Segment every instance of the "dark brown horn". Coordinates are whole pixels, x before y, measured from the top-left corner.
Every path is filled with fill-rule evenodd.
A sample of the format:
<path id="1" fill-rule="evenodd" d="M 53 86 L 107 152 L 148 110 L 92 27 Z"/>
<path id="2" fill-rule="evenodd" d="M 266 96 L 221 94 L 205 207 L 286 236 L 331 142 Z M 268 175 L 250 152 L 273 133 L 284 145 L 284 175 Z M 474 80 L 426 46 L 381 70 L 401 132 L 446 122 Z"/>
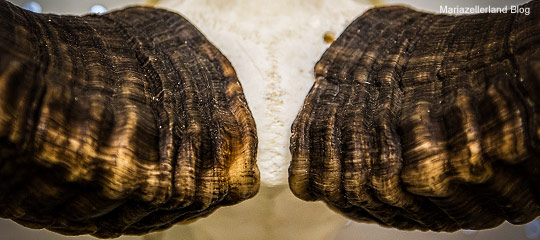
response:
<path id="1" fill-rule="evenodd" d="M 384 7 L 372 9 L 354 21 L 324 54 L 315 67 L 315 83 L 292 127 L 291 148 L 292 160 L 289 170 L 289 186 L 297 197 L 308 201 L 321 200 L 337 211 L 353 219 L 404 229 L 447 231 L 493 228 L 506 220 L 515 224 L 523 224 L 540 216 L 540 1 L 533 1 L 520 7 L 530 9 L 530 14 L 486 14 L 455 16 L 422 13 L 403 7 Z"/>
<path id="2" fill-rule="evenodd" d="M 259 185 L 259 174 L 256 164 L 257 139 L 255 125 L 234 70 L 229 62 L 193 25 L 177 14 L 159 9 L 135 7 L 100 15 L 90 15 L 80 17 L 30 13 L 1 0 L 0 8 L 0 216 L 33 228 L 45 228 L 65 234 L 90 234 L 100 237 L 114 237 L 124 234 L 142 234 L 207 215 L 221 206 L 234 204 L 256 195 Z"/>

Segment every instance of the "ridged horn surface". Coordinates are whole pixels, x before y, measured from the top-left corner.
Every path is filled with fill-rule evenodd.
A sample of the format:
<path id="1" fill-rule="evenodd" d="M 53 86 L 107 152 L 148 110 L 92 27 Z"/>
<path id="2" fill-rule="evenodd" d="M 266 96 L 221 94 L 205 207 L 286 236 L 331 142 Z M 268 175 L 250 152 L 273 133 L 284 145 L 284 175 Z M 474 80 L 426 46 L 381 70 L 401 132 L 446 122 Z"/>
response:
<path id="1" fill-rule="evenodd" d="M 492 228 L 506 220 L 515 224 L 523 224 L 540 216 L 540 1 L 534 1 L 520 7 L 530 8 L 530 14 L 484 14 L 459 16 L 437 15 L 419 12 L 403 7 L 383 7 L 370 10 L 353 22 L 323 55 L 315 67 L 315 81 L 292 127 L 291 147 L 292 161 L 289 170 L 289 186 L 297 197 L 308 201 L 322 200 L 332 208 L 350 218 L 396 228 L 442 231 Z"/>
<path id="2" fill-rule="evenodd" d="M 255 124 L 244 98 L 241 86 L 230 63 L 199 31 L 181 16 L 164 10 L 141 7 L 133 7 L 103 15 L 67 16 L 30 13 L 1 0 L 0 6 L 0 123 L 0 216 L 33 228 L 44 228 L 64 234 L 90 234 L 100 237 L 114 237 L 124 234 L 142 234 L 207 215 L 221 206 L 234 204 L 256 195 L 259 185 L 259 173 L 255 162 L 257 145 Z"/>

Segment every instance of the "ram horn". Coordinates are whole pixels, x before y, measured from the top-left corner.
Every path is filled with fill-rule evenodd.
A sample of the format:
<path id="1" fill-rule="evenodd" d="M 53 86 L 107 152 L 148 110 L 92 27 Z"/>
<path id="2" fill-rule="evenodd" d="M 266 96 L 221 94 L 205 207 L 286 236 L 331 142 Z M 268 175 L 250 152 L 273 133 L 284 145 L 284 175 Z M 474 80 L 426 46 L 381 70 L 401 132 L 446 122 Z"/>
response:
<path id="1" fill-rule="evenodd" d="M 354 21 L 323 55 L 315 67 L 315 81 L 292 127 L 291 147 L 292 159 L 289 171 L 290 188 L 298 198 L 310 201 L 322 200 L 331 208 L 354 220 L 377 223 L 393 228 L 441 231 L 455 231 L 459 229 L 483 229 L 495 227 L 505 221 L 515 224 L 523 224 L 540 216 L 540 1 L 533 1 L 520 7 L 531 12 L 454 16 L 423 13 L 403 7 L 383 7 L 370 10 Z"/>
<path id="2" fill-rule="evenodd" d="M 142 7 L 133 7 L 103 15 L 65 16 L 31 13 L 4 1 L 0 1 L 0 136 L 0 216 L 33 228 L 44 228 L 64 234 L 89 234 L 99 237 L 114 237 L 124 234 L 142 234 L 207 215 L 221 206 L 231 205 L 256 195 L 259 185 L 259 173 L 256 164 L 257 139 L 255 125 L 234 70 L 228 60 L 192 25 L 181 16 L 165 10 Z"/>

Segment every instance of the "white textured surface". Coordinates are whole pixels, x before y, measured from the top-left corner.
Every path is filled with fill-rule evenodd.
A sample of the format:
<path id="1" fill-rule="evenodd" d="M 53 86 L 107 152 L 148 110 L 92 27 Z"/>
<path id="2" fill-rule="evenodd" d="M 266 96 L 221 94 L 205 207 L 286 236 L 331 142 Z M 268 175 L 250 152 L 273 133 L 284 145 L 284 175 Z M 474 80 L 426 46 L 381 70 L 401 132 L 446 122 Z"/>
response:
<path id="1" fill-rule="evenodd" d="M 348 0 L 301 0 L 297 1 L 277 0 L 232 0 L 228 1 L 218 0 L 162 0 L 156 5 L 179 12 L 201 30 L 211 42 L 217 46 L 232 63 L 243 86 L 245 95 L 256 122 L 259 140 L 259 147 L 257 163 L 260 169 L 262 183 L 267 186 L 287 185 L 287 170 L 290 160 L 289 147 L 290 127 L 303 102 L 305 96 L 313 83 L 313 67 L 324 51 L 330 45 L 323 41 L 323 34 L 327 31 L 332 31 L 338 34 L 355 18 L 372 6 L 367 2 Z"/>

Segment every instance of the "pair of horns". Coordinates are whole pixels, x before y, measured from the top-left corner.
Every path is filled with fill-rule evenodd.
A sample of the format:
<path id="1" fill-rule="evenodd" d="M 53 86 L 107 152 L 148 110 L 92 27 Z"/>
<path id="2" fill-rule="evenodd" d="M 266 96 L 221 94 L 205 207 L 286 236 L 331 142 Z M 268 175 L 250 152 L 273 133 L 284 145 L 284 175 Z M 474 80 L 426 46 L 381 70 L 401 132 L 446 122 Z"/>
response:
<path id="1" fill-rule="evenodd" d="M 155 8 L 135 7 L 100 15 L 90 15 L 81 17 L 34 14 L 2 1 L 0 7 L 0 202 L 0 216 L 33 228 L 44 228 L 65 234 L 90 234 L 100 237 L 114 237 L 124 234 L 143 234 L 208 215 L 221 206 L 232 205 L 254 196 L 259 189 L 259 172 L 256 164 L 257 138 L 255 125 L 234 70 L 229 62 L 193 25 L 177 14 Z M 539 0 L 522 6 L 531 9 L 531 14 L 482 14 L 456 17 L 423 13 L 400 7 L 374 8 L 355 20 L 324 54 L 315 67 L 316 80 L 292 128 L 289 184 L 294 194 L 304 200 L 322 200 L 332 208 L 353 219 L 404 229 L 444 231 L 491 228 L 506 220 L 517 224 L 527 222 L 540 215 L 540 160 L 537 156 L 540 149 L 540 31 Z"/>

